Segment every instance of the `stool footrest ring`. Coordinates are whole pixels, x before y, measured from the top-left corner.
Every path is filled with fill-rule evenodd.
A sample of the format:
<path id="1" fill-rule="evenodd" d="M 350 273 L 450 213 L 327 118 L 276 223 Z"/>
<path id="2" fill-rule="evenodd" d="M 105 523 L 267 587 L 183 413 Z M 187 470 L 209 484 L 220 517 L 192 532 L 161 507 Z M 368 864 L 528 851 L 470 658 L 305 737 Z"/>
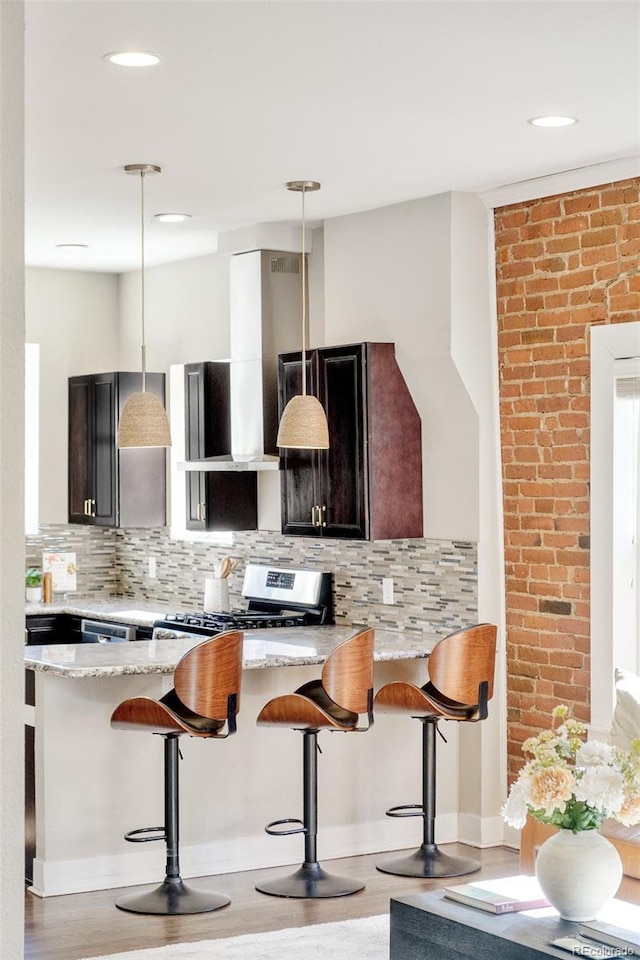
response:
<path id="1" fill-rule="evenodd" d="M 279 820 L 273 821 L 267 824 L 265 828 L 265 832 L 270 835 L 277 836 L 284 836 L 302 833 L 306 833 L 306 829 L 302 821 L 297 818 L 285 818 Z M 275 829 L 281 827 L 287 824 L 296 824 L 296 828 L 282 829 Z"/>
<path id="2" fill-rule="evenodd" d="M 159 840 L 166 840 L 165 826 L 160 826 L 158 827 L 152 827 L 138 828 L 129 832 L 124 835 L 124 839 L 129 842 L 151 842 Z M 150 836 L 143 836 L 143 834 L 150 834 L 152 833 L 156 835 Z"/>
<path id="3" fill-rule="evenodd" d="M 422 804 L 404 804 L 389 808 L 385 811 L 385 815 L 392 817 L 410 817 L 423 816 L 424 811 Z"/>

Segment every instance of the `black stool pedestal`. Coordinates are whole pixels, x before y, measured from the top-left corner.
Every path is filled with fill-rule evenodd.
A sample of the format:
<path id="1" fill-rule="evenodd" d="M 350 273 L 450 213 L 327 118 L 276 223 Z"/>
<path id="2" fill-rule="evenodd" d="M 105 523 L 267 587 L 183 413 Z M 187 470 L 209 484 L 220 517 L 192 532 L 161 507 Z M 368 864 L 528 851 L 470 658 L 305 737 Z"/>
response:
<path id="1" fill-rule="evenodd" d="M 160 886 L 146 893 L 128 895 L 116 901 L 116 905 L 119 909 L 135 913 L 163 915 L 186 915 L 214 911 L 229 904 L 231 899 L 223 895 L 190 889 L 180 878 L 166 879 Z"/>
<path id="2" fill-rule="evenodd" d="M 317 860 L 317 730 L 304 729 L 303 737 L 303 822 L 295 829 L 278 830 L 272 829 L 279 824 L 300 823 L 289 819 L 272 823 L 267 826 L 267 833 L 277 834 L 305 833 L 304 863 L 293 874 L 256 884 L 256 889 L 260 892 L 275 896 L 295 898 L 326 898 L 344 896 L 357 892 L 365 887 L 365 883 L 354 879 L 328 874 Z"/>
<path id="3" fill-rule="evenodd" d="M 267 881 L 263 884 L 255 885 L 258 891 L 275 896 L 295 898 L 328 898 L 348 895 L 364 888 L 364 883 L 348 878 L 327 873 L 317 861 L 312 863 L 303 863 L 299 869 L 292 874 L 279 879 Z"/>
<path id="4" fill-rule="evenodd" d="M 423 765 L 422 806 L 417 808 L 409 806 L 393 808 L 387 812 L 391 816 L 423 816 L 423 842 L 418 850 L 409 855 L 395 858 L 376 864 L 376 868 L 381 872 L 402 876 L 422 878 L 445 878 L 465 875 L 478 871 L 481 866 L 479 862 L 468 858 L 459 858 L 450 856 L 441 852 L 435 843 L 434 835 L 435 829 L 436 760 L 436 743 L 437 717 L 420 717 L 423 727 Z"/>
<path id="5" fill-rule="evenodd" d="M 166 842 L 166 875 L 163 883 L 151 891 L 127 895 L 117 900 L 116 905 L 119 909 L 136 913 L 162 915 L 183 915 L 214 911 L 229 904 L 231 899 L 223 895 L 194 890 L 184 884 L 180 875 L 179 856 L 179 830 L 178 735 L 166 734 L 164 738 L 164 799 L 165 821 L 163 836 L 145 837 L 140 835 L 164 828 L 144 828 L 132 831 L 125 839 L 135 842 L 146 842 L 163 838 Z"/>

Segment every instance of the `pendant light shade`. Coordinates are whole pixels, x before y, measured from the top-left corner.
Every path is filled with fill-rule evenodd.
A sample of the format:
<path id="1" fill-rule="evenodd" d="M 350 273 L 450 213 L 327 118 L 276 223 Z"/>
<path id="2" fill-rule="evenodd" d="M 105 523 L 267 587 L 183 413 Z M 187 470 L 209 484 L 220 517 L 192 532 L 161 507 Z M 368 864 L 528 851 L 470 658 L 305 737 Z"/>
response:
<path id="1" fill-rule="evenodd" d="M 327 449 L 329 445 L 328 425 L 324 410 L 319 400 L 312 396 L 305 394 L 295 396 L 287 403 L 280 422 L 277 441 L 278 447 L 287 448 Z"/>
<path id="2" fill-rule="evenodd" d="M 307 298 L 305 242 L 305 192 L 320 190 L 320 183 L 313 181 L 292 181 L 287 184 L 287 189 L 302 193 L 302 247 L 301 262 L 302 292 L 302 393 L 291 398 L 287 404 L 280 421 L 276 445 L 281 448 L 316 449 L 329 449 L 329 437 L 327 420 L 324 409 L 317 398 L 306 393 L 306 306 Z"/>
<path id="3" fill-rule="evenodd" d="M 142 367 L 142 391 L 131 395 L 126 402 L 119 420 L 117 445 L 121 448 L 152 447 L 171 447 L 170 429 L 165 408 L 156 396 L 146 391 L 145 297 L 145 243 L 144 180 L 146 175 L 160 173 L 161 167 L 149 164 L 131 164 L 124 167 L 125 173 L 140 175 L 141 191 L 141 345 Z"/>
<path id="4" fill-rule="evenodd" d="M 118 446 L 122 448 L 129 447 L 166 447 L 171 446 L 171 440 L 167 415 L 164 407 L 159 399 L 155 395 L 145 391 L 131 395 L 126 402 L 119 422 L 118 435 Z"/>

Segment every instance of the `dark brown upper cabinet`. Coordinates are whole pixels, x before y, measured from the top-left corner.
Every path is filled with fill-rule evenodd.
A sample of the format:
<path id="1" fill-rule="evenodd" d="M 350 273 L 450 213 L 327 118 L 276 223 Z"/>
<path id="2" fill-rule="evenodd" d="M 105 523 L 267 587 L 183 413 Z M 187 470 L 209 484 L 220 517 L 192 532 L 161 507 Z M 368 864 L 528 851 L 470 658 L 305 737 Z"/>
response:
<path id="1" fill-rule="evenodd" d="M 166 452 L 164 448 L 117 449 L 117 425 L 124 405 L 130 394 L 141 391 L 141 373 L 114 372 L 73 377 L 69 378 L 68 509 L 69 522 L 112 527 L 158 527 L 166 525 Z M 165 402 L 165 375 L 160 373 L 146 373 L 146 390 Z"/>
<path id="2" fill-rule="evenodd" d="M 394 345 L 390 343 L 361 343 L 352 345 L 319 348 L 307 352 L 307 392 L 316 396 L 324 406 L 328 422 L 330 446 L 327 451 L 281 449 L 282 532 L 290 535 L 375 540 L 423 537 L 423 525 L 421 421 L 396 361 Z M 280 415 L 291 396 L 301 393 L 301 353 L 283 354 L 279 359 L 279 395 Z"/>
<path id="3" fill-rule="evenodd" d="M 187 462 L 225 456 L 231 453 L 230 380 L 230 364 L 223 362 L 199 362 L 185 365 L 185 450 Z M 207 531 L 257 529 L 257 478 L 256 473 L 189 470 L 185 472 L 186 484 L 186 525 L 188 530 Z"/>

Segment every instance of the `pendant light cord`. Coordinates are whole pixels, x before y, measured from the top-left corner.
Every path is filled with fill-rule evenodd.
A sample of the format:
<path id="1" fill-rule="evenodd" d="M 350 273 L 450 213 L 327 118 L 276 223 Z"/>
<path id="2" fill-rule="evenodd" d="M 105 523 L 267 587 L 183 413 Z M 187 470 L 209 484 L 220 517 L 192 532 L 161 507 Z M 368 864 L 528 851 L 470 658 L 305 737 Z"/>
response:
<path id="1" fill-rule="evenodd" d="M 140 170 L 141 194 L 141 322 L 142 340 L 141 344 L 142 362 L 141 366 L 142 372 L 142 393 L 146 392 L 146 355 L 145 332 L 145 218 L 144 195 L 144 184 L 145 170 Z"/>
<path id="2" fill-rule="evenodd" d="M 306 247 L 305 238 L 305 197 L 306 189 L 304 185 L 301 191 L 302 197 L 302 261 L 301 265 L 302 287 L 302 395 L 306 396 L 306 258 L 305 251 Z"/>

